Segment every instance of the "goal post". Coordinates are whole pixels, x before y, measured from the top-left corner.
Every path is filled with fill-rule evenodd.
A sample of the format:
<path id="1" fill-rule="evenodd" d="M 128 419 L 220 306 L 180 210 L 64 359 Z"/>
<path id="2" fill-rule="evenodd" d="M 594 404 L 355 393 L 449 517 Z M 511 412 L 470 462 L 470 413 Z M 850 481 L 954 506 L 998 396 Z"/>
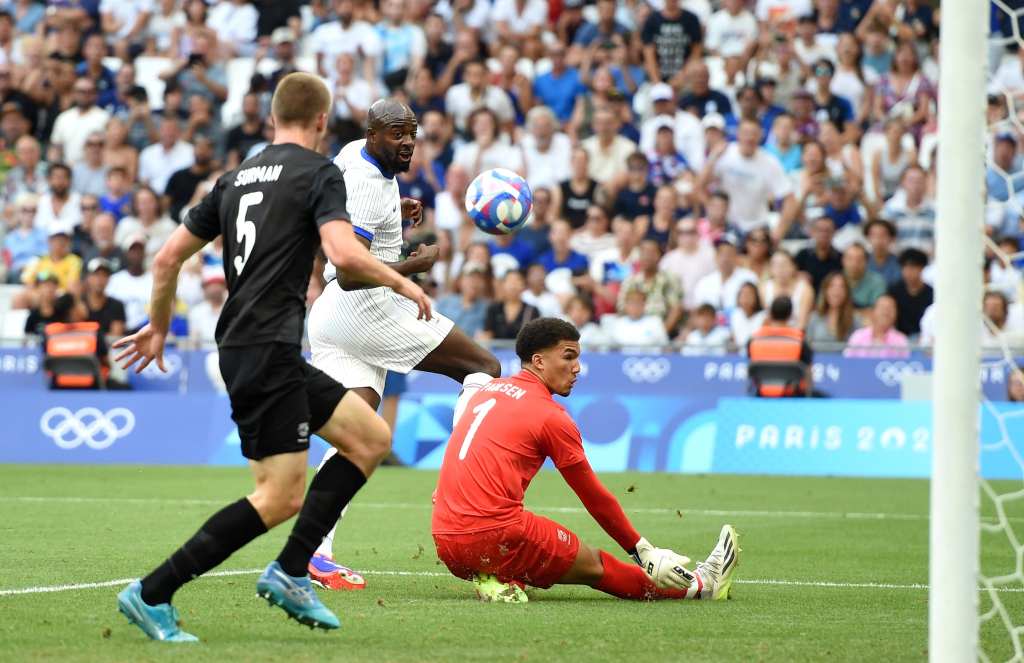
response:
<path id="1" fill-rule="evenodd" d="M 984 202 L 985 176 L 986 77 L 989 6 L 988 0 L 948 0 L 942 3 L 938 119 L 936 257 L 936 319 L 937 339 L 934 352 L 933 451 L 930 492 L 929 659 L 932 663 L 972 661 L 978 657 L 979 601 L 979 420 Z"/>

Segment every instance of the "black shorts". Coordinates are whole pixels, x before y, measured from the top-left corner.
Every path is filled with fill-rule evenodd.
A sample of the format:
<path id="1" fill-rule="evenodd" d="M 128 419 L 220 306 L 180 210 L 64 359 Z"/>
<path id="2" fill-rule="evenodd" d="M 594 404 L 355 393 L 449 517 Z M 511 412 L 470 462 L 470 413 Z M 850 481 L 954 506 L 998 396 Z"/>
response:
<path id="1" fill-rule="evenodd" d="M 310 434 L 320 429 L 330 418 L 347 389 L 335 380 L 307 362 L 301 354 L 300 346 L 283 343 L 272 343 L 243 347 L 232 347 L 219 349 L 219 364 L 230 398 L 233 419 L 238 426 L 242 455 L 251 460 L 260 460 L 268 456 L 308 450 Z"/>

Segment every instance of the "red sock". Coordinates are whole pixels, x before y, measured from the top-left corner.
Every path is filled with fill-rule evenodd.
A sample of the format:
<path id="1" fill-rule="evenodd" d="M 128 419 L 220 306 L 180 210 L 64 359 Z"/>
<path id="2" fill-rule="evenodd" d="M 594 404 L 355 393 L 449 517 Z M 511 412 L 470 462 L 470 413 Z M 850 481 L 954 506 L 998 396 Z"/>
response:
<path id="1" fill-rule="evenodd" d="M 697 583 L 689 591 L 679 590 L 667 590 L 659 588 L 651 582 L 640 567 L 622 562 L 602 550 L 601 555 L 604 571 L 604 576 L 593 588 L 619 598 L 644 601 L 687 598 L 688 593 L 699 596 L 701 582 L 698 575 Z"/>

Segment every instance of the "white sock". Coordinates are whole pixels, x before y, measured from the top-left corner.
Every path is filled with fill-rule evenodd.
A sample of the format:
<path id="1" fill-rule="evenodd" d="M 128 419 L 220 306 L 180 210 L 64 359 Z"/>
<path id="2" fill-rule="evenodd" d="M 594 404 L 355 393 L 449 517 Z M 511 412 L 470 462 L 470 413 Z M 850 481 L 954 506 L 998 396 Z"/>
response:
<path id="1" fill-rule="evenodd" d="M 453 423 L 453 427 L 457 424 L 471 397 L 481 388 L 489 382 L 494 379 L 491 375 L 484 373 L 474 373 L 467 376 L 463 382 L 463 387 L 460 393 L 454 410 Z"/>
<path id="2" fill-rule="evenodd" d="M 321 554 L 333 558 L 333 543 L 337 527 L 340 523 L 351 503 L 345 505 L 336 524 L 325 537 L 314 554 Z M 319 471 L 329 458 L 338 453 L 334 447 L 330 447 L 326 453 L 318 466 L 317 471 Z"/>

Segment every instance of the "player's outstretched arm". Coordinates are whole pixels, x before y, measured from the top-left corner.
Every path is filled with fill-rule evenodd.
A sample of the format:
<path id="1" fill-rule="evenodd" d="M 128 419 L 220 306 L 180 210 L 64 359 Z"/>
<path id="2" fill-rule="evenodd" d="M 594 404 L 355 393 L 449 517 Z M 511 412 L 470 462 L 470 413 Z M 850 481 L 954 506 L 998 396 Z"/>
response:
<path id="1" fill-rule="evenodd" d="M 419 317 L 430 320 L 432 316 L 430 300 L 421 288 L 372 256 L 366 246 L 358 240 L 350 222 L 338 219 L 320 225 L 321 240 L 326 256 L 336 268 L 361 281 L 373 285 L 390 287 L 399 294 L 415 302 L 419 309 Z"/>
<path id="2" fill-rule="evenodd" d="M 584 460 L 558 469 L 563 477 L 580 499 L 586 509 L 598 523 L 641 567 L 654 584 L 664 589 L 686 589 L 694 582 L 694 575 L 684 567 L 691 560 L 670 550 L 654 547 L 634 529 L 615 497 L 599 482 L 588 461 Z"/>
<path id="3" fill-rule="evenodd" d="M 112 344 L 113 348 L 128 347 L 115 357 L 115 362 L 127 358 L 123 366 L 127 368 L 141 359 L 135 373 L 140 372 L 155 359 L 161 371 L 167 372 L 163 362 L 163 351 L 172 316 L 172 302 L 177 286 L 178 278 L 183 262 L 199 251 L 208 241 L 196 236 L 184 225 L 180 225 L 156 255 L 152 266 L 153 282 L 150 309 L 150 321 L 135 334 L 120 339 Z"/>
<path id="4" fill-rule="evenodd" d="M 387 262 L 383 263 L 404 277 L 426 272 L 431 270 L 439 255 L 439 247 L 420 244 L 417 250 L 412 253 L 404 260 L 391 263 Z M 368 288 L 377 285 L 360 281 L 340 271 L 337 276 L 338 281 L 343 290 L 350 291 Z M 356 234 L 356 239 L 369 249 L 370 242 L 365 238 Z"/>

